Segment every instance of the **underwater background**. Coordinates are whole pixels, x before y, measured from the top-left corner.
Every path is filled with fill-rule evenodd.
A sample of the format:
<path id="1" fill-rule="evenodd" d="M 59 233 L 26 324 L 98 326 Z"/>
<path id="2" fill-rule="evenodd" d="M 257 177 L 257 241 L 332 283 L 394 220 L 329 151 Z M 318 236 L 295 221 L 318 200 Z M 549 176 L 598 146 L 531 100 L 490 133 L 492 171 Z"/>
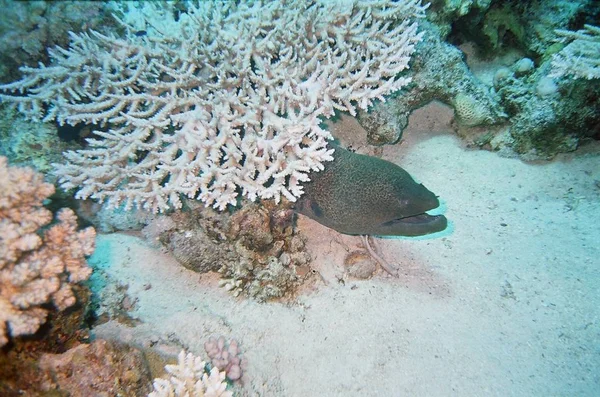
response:
<path id="1" fill-rule="evenodd" d="M 598 396 L 600 391 L 600 2 L 592 1 L 399 0 L 155 1 L 0 1 L 0 363 L 0 396 Z"/>

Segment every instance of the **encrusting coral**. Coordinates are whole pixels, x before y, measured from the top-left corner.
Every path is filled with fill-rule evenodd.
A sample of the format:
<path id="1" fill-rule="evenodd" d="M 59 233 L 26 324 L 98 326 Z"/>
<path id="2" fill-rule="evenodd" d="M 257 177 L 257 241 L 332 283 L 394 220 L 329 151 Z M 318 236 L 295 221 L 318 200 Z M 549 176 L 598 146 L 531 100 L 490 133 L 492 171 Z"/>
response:
<path id="1" fill-rule="evenodd" d="M 149 394 L 148 397 L 229 397 L 234 396 L 232 392 L 226 390 L 227 386 L 225 379 L 226 376 L 224 371 L 220 372 L 215 366 L 208 372 L 206 362 L 191 353 L 186 353 L 182 350 L 178 357 L 178 363 L 175 365 L 166 365 L 165 369 L 169 375 L 168 379 L 160 378 L 155 379 L 153 383 L 154 391 Z"/>
<path id="2" fill-rule="evenodd" d="M 333 150 L 326 148 L 330 133 L 319 126 L 322 117 L 331 117 L 336 109 L 352 113 L 370 106 L 373 101 L 406 86 L 411 80 L 400 73 L 407 69 L 415 44 L 421 40 L 415 20 L 424 16 L 425 8 L 419 0 L 365 0 L 358 2 L 282 0 L 233 2 L 201 1 L 182 12 L 169 3 L 144 2 L 124 5 L 122 23 L 127 36 L 121 38 L 96 32 L 71 35 L 70 47 L 49 50 L 51 65 L 21 69 L 24 75 L 21 81 L 0 86 L 2 100 L 18 105 L 19 110 L 32 119 L 55 120 L 61 124 L 98 124 L 108 126 L 108 131 L 95 131 L 97 139 L 90 139 L 88 148 L 66 153 L 67 163 L 56 167 L 62 186 L 67 189 L 78 188 L 77 198 L 94 198 L 112 205 L 138 206 L 156 212 L 181 207 L 180 195 L 199 200 L 220 209 L 237 202 L 239 194 L 253 200 L 285 197 L 293 201 L 303 193 L 301 182 L 308 180 L 308 172 L 321 170 L 325 161 L 330 161 Z"/>
<path id="3" fill-rule="evenodd" d="M 54 193 L 54 186 L 44 182 L 43 176 L 28 168 L 9 167 L 5 157 L 0 157 L 0 347 L 8 343 L 10 337 L 32 334 L 45 322 L 48 313 L 47 304 L 52 303 L 57 310 L 62 311 L 77 302 L 71 288 L 73 284 L 86 280 L 91 272 L 84 258 L 93 253 L 95 241 L 95 231 L 91 227 L 77 232 L 77 220 L 73 211 L 67 208 L 60 210 L 57 216 L 58 223 L 48 228 L 41 235 L 39 231 L 52 221 L 52 213 L 43 206 L 43 201 Z"/>
<path id="4" fill-rule="evenodd" d="M 453 104 L 456 117 L 461 124 L 467 126 L 478 126 L 494 120 L 494 117 L 489 108 L 472 96 L 463 93 L 459 93 L 454 97 Z"/>

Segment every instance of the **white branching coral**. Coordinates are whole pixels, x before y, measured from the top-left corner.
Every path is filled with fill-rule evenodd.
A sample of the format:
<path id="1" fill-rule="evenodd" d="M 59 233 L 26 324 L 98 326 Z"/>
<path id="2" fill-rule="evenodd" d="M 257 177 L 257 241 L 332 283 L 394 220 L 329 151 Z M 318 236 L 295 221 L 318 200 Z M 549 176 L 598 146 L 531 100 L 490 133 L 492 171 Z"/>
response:
<path id="1" fill-rule="evenodd" d="M 234 393 L 226 390 L 227 384 L 225 380 L 225 372 L 220 372 L 215 366 L 208 373 L 206 370 L 206 362 L 190 353 L 186 353 L 182 350 L 178 356 L 178 364 L 165 366 L 165 370 L 170 375 L 168 379 L 160 378 L 155 379 L 153 383 L 154 391 L 149 394 L 148 397 L 231 397 Z"/>
<path id="2" fill-rule="evenodd" d="M 334 152 L 326 146 L 331 134 L 320 127 L 320 117 L 331 117 L 336 109 L 354 114 L 357 108 L 366 109 L 375 100 L 404 87 L 411 79 L 398 74 L 406 70 L 415 45 L 421 38 L 415 20 L 425 15 L 420 0 L 332 0 L 201 1 L 176 16 L 165 4 L 160 9 L 151 1 L 126 8 L 121 20 L 127 33 L 124 38 L 97 33 L 72 34 L 71 47 L 50 49 L 51 65 L 22 69 L 24 76 L 20 81 L 0 86 L 2 100 L 14 103 L 28 117 L 71 124 L 85 123 L 105 126 L 85 149 L 66 153 L 67 163 L 56 167 L 63 188 L 78 188 L 77 198 L 94 198 L 112 205 L 138 206 L 155 212 L 181 207 L 181 195 L 196 199 L 220 209 L 236 203 L 239 193 L 249 199 L 286 197 L 293 201 L 303 193 L 301 182 L 308 180 L 308 172 L 321 170 Z"/>
<path id="3" fill-rule="evenodd" d="M 572 76 L 575 78 L 582 78 L 590 80 L 600 78 L 600 26 L 585 25 L 583 30 L 575 31 L 559 30 L 555 31 L 562 37 L 564 41 L 569 41 L 565 48 L 553 56 L 552 63 L 552 69 L 550 77 L 555 77 Z"/>
<path id="4" fill-rule="evenodd" d="M 46 320 L 47 312 L 43 305 L 52 303 L 57 310 L 63 310 L 73 305 L 76 300 L 71 288 L 72 284 L 85 280 L 89 277 L 91 270 L 87 265 L 85 257 L 94 251 L 95 231 L 91 227 L 77 232 L 77 221 L 74 212 L 69 209 L 62 209 L 57 216 L 59 222 L 48 229 L 41 236 L 38 231 L 52 221 L 52 213 L 43 206 L 43 201 L 54 192 L 54 186 L 43 181 L 43 176 L 27 168 L 8 167 L 6 157 L 0 157 L 0 346 L 5 345 L 11 336 L 34 334 Z"/>

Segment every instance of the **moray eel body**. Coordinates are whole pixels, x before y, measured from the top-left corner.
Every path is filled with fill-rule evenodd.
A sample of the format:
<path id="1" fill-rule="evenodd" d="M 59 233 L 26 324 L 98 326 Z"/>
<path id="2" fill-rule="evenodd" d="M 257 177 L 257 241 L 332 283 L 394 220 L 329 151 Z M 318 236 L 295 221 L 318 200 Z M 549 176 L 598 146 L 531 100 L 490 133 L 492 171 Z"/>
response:
<path id="1" fill-rule="evenodd" d="M 445 230 L 448 220 L 442 215 L 433 216 L 424 213 L 439 206 L 439 201 L 435 195 L 421 184 L 416 183 L 404 169 L 390 162 L 373 157 L 353 153 L 334 144 L 334 160 L 326 163 L 323 171 L 310 174 L 311 181 L 304 184 L 304 193 L 295 204 L 295 211 L 311 218 L 324 225 L 345 234 L 404 236 L 420 236 Z"/>

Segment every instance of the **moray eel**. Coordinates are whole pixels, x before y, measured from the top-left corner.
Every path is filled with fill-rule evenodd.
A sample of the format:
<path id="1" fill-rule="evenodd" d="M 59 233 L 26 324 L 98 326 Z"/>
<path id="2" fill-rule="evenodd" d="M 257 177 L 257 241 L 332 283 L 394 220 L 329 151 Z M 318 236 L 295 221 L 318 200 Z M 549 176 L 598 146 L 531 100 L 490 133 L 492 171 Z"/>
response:
<path id="1" fill-rule="evenodd" d="M 326 226 L 345 234 L 364 235 L 413 236 L 426 235 L 444 230 L 447 225 L 447 219 L 441 215 L 432 216 L 424 213 L 439 206 L 439 201 L 436 195 L 422 185 L 415 182 L 405 170 L 393 163 L 377 158 L 354 153 L 335 145 L 334 160 L 326 163 L 323 171 L 310 174 L 311 180 L 303 185 L 305 192 L 294 205 L 296 212 L 307 216 Z"/>

